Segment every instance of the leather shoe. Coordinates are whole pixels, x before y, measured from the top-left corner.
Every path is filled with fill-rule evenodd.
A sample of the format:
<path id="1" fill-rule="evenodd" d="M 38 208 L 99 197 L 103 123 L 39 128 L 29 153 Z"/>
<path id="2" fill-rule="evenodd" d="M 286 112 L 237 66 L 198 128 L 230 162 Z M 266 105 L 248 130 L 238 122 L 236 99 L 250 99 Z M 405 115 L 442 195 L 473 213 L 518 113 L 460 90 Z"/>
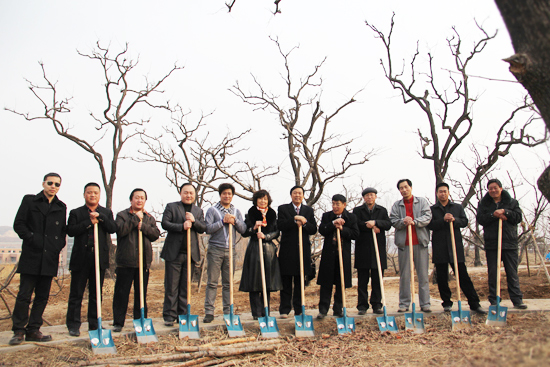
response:
<path id="1" fill-rule="evenodd" d="M 35 330 L 37 331 L 30 331 L 32 332 L 27 331 L 26 336 L 26 341 L 39 342 L 47 342 L 52 340 L 52 339 L 51 335 L 43 335 L 41 331 L 39 330 Z"/>
<path id="2" fill-rule="evenodd" d="M 445 306 L 443 307 L 444 311 L 445 312 L 451 312 L 452 308 L 452 306 Z"/>
<path id="3" fill-rule="evenodd" d="M 367 311 L 365 310 L 359 310 L 358 313 L 358 315 L 365 315 Z"/>
<path id="4" fill-rule="evenodd" d="M 343 312 L 333 312 L 333 316 L 339 318 L 343 317 Z"/>
<path id="5" fill-rule="evenodd" d="M 170 327 L 174 326 L 174 321 L 166 321 L 165 319 L 164 324 L 165 326 Z"/>
<path id="6" fill-rule="evenodd" d="M 399 314 L 400 313 L 408 312 L 410 310 L 407 308 L 400 307 L 398 310 Z"/>
<path id="7" fill-rule="evenodd" d="M 253 320 L 257 320 L 260 318 L 257 316 L 253 316 Z"/>
<path id="8" fill-rule="evenodd" d="M 514 308 L 523 310 L 528 308 L 528 306 L 526 304 L 522 303 L 518 304 L 516 304 L 515 303 Z"/>
<path id="9" fill-rule="evenodd" d="M 375 308 L 374 310 L 373 308 L 373 313 L 376 314 L 382 314 L 384 313 L 382 308 Z"/>
<path id="10" fill-rule="evenodd" d="M 203 320 L 204 323 L 211 323 L 214 319 L 214 315 L 208 314 L 206 314 Z"/>
<path id="11" fill-rule="evenodd" d="M 471 310 L 473 311 L 480 315 L 487 315 L 485 314 L 489 313 L 480 306 Z"/>
<path id="12" fill-rule="evenodd" d="M 286 319 L 290 316 L 287 314 L 281 314 L 280 317 L 282 319 Z"/>
<path id="13" fill-rule="evenodd" d="M 113 325 L 113 332 L 121 332 L 122 328 L 122 326 L 120 325 Z"/>
<path id="14" fill-rule="evenodd" d="M 430 313 L 432 312 L 430 308 L 428 307 L 421 307 L 421 311 L 425 313 Z"/>
<path id="15" fill-rule="evenodd" d="M 22 343 L 24 341 L 25 337 L 25 332 L 23 331 L 16 331 L 11 339 L 10 338 L 9 345 L 18 345 Z"/>
<path id="16" fill-rule="evenodd" d="M 69 329 L 69 335 L 75 337 L 76 337 L 80 336 L 80 332 L 79 329 Z"/>
<path id="17" fill-rule="evenodd" d="M 322 320 L 328 315 L 325 313 L 319 313 L 316 318 L 320 320 Z"/>

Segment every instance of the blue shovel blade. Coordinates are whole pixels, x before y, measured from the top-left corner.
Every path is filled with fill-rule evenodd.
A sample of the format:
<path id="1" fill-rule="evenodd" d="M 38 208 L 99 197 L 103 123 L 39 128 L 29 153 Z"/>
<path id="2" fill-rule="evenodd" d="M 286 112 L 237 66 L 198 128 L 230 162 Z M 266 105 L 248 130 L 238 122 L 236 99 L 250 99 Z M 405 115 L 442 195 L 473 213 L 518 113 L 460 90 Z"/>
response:
<path id="1" fill-rule="evenodd" d="M 463 311 L 461 307 L 461 303 L 459 300 L 458 305 L 458 311 L 452 311 L 451 313 L 452 325 L 452 330 L 459 330 L 471 327 L 471 321 L 470 312 L 468 311 Z"/>
<path id="2" fill-rule="evenodd" d="M 185 315 L 178 315 L 179 333 L 179 338 L 182 339 L 186 337 L 190 339 L 199 339 L 200 337 L 199 328 L 199 324 L 198 315 L 192 315 L 189 313 Z"/>
<path id="3" fill-rule="evenodd" d="M 279 337 L 279 329 L 275 318 L 269 316 L 269 310 L 265 307 L 265 312 L 266 316 L 258 319 L 262 336 L 268 338 L 274 338 Z"/>
<path id="4" fill-rule="evenodd" d="M 405 313 L 405 329 L 408 330 L 412 330 L 416 333 L 421 333 L 425 332 L 425 328 L 424 323 L 423 314 L 415 311 L 415 305 L 413 302 L 412 307 L 412 312 L 410 313 Z"/>
<path id="5" fill-rule="evenodd" d="M 133 320 L 134 329 L 136 333 L 137 342 L 141 343 L 158 342 L 158 339 L 155 332 L 153 325 L 152 320 L 147 318 L 141 317 L 142 318 Z M 143 317 L 143 312 L 142 315 Z"/>
<path id="6" fill-rule="evenodd" d="M 99 317 L 98 322 L 98 330 L 89 330 L 89 335 L 92 347 L 93 354 L 117 354 L 116 347 L 112 338 L 111 330 L 101 329 L 101 320 Z"/>
<path id="7" fill-rule="evenodd" d="M 302 314 L 295 316 L 295 333 L 297 337 L 313 337 L 315 336 L 313 324 L 313 317 L 305 314 L 303 311 Z"/>
<path id="8" fill-rule="evenodd" d="M 340 334 L 344 334 L 351 333 L 355 331 L 355 322 L 354 318 L 350 317 L 347 317 L 346 308 L 344 308 L 343 311 L 343 317 L 339 318 L 336 319 L 338 332 Z"/>
<path id="9" fill-rule="evenodd" d="M 230 308 L 230 314 L 226 315 L 224 315 L 224 321 L 226 325 L 228 331 L 229 337 L 233 337 L 244 336 L 245 334 L 244 330 L 241 323 L 240 318 L 238 315 L 234 315 L 233 312 L 233 305 L 231 305 Z"/>
<path id="10" fill-rule="evenodd" d="M 379 328 L 380 331 L 383 332 L 387 331 L 394 332 L 398 332 L 398 328 L 396 322 L 396 320 L 394 316 L 387 316 L 386 309 L 384 305 L 384 316 L 378 317 L 377 316 L 377 321 Z"/>
<path id="11" fill-rule="evenodd" d="M 506 307 L 500 306 L 500 301 L 501 301 L 500 297 L 497 297 L 497 302 L 495 306 L 490 306 L 489 309 L 486 324 L 490 326 L 505 326 L 506 324 L 507 312 L 508 308 Z"/>

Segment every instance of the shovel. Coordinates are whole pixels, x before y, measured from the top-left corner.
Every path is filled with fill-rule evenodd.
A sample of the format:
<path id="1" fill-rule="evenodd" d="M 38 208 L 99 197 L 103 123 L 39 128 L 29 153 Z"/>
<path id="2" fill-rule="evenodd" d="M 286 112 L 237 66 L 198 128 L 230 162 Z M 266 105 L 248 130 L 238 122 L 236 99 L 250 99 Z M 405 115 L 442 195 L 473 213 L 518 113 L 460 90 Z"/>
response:
<path id="1" fill-rule="evenodd" d="M 342 247 L 341 240 L 340 231 L 337 227 L 337 233 L 338 251 L 340 272 L 340 276 L 342 296 L 343 312 L 343 317 L 336 319 L 338 332 L 340 334 L 344 334 L 351 333 L 355 331 L 355 322 L 353 317 L 347 317 L 346 304 L 345 289 L 345 285 L 343 263 Z"/>
<path id="2" fill-rule="evenodd" d="M 279 337 L 279 330 L 276 321 L 275 317 L 269 317 L 269 308 L 267 299 L 267 295 L 264 260 L 262 239 L 258 237 L 259 247 L 259 251 L 261 271 L 262 283 L 263 297 L 265 313 L 265 317 L 260 317 L 258 319 L 262 336 L 266 338 L 275 338 Z M 258 233 L 261 233 L 261 227 L 258 227 Z"/>
<path id="3" fill-rule="evenodd" d="M 455 239 L 454 232 L 453 222 L 449 222 L 450 226 L 450 232 L 453 254 L 454 268 L 454 272 L 456 280 L 456 284 L 458 297 L 458 311 L 452 311 L 451 314 L 452 326 L 452 330 L 455 331 L 470 328 L 472 327 L 471 322 L 470 311 L 462 311 L 461 304 L 461 293 L 459 275 L 457 258 L 456 245 Z"/>
<path id="4" fill-rule="evenodd" d="M 178 316 L 179 326 L 179 338 L 182 339 L 186 337 L 190 339 L 200 339 L 198 315 L 191 315 L 191 259 L 192 255 L 191 248 L 191 230 L 190 227 L 187 231 L 187 303 L 187 314 Z"/>
<path id="5" fill-rule="evenodd" d="M 238 315 L 234 315 L 234 304 L 233 297 L 234 299 L 233 288 L 233 242 L 232 237 L 233 229 L 233 225 L 229 223 L 229 232 L 228 237 L 229 241 L 229 273 L 230 295 L 230 315 L 224 315 L 224 319 L 228 332 L 229 337 L 234 337 L 245 336 L 245 333 Z"/>
<path id="6" fill-rule="evenodd" d="M 133 320 L 134 329 L 135 329 L 137 340 L 140 344 L 141 343 L 157 342 L 158 340 L 153 326 L 152 319 L 149 318 L 145 319 L 144 298 L 143 273 L 143 235 L 141 230 L 138 230 L 138 237 L 139 241 L 138 245 L 139 249 L 139 273 L 140 309 L 141 315 L 140 319 Z"/>
<path id="7" fill-rule="evenodd" d="M 422 313 L 417 313 L 415 309 L 415 286 L 414 269 L 413 252 L 412 229 L 411 225 L 408 225 L 409 252 L 410 270 L 411 293 L 412 307 L 412 313 L 405 313 L 405 329 L 414 331 L 416 333 L 424 333 L 425 331 L 424 319 Z"/>
<path id="8" fill-rule="evenodd" d="M 301 299 L 302 301 L 301 306 L 302 310 L 301 315 L 295 315 L 295 331 L 296 337 L 314 337 L 313 318 L 311 315 L 305 315 L 305 295 L 304 274 L 303 253 L 303 249 L 302 226 L 300 225 L 298 226 L 299 246 L 300 273 Z"/>
<path id="9" fill-rule="evenodd" d="M 93 354 L 116 354 L 117 352 L 111 334 L 111 330 L 102 329 L 101 303 L 101 283 L 100 279 L 99 256 L 98 224 L 94 223 L 94 244 L 95 266 L 96 294 L 96 299 L 98 322 L 98 330 L 89 330 L 89 335 L 92 347 Z"/>
<path id="10" fill-rule="evenodd" d="M 374 227 L 372 231 L 376 256 L 378 270 L 380 282 L 380 286 L 382 295 L 382 300 L 384 316 L 377 317 L 377 321 L 380 331 L 383 332 L 387 331 L 394 332 L 398 332 L 396 321 L 394 316 L 387 316 L 386 305 L 385 292 L 382 271 L 379 251 L 377 239 Z"/>
<path id="11" fill-rule="evenodd" d="M 496 306 L 490 306 L 487 319 L 486 324 L 490 326 L 505 326 L 506 322 L 507 312 L 508 308 L 500 306 L 500 265 L 501 261 L 502 241 L 502 219 L 499 219 L 498 238 L 497 263 L 496 296 Z"/>

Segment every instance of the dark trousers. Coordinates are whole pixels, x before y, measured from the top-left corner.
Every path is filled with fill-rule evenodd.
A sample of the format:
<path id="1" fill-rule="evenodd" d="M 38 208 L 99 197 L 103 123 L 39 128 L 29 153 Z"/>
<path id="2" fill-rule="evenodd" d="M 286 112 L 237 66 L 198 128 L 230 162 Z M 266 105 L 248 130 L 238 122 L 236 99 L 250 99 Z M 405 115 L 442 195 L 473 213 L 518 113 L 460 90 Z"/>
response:
<path id="1" fill-rule="evenodd" d="M 141 316 L 140 307 L 139 274 L 139 268 L 127 268 L 117 267 L 115 273 L 117 274 L 113 299 L 113 325 L 124 326 L 129 299 L 130 290 L 133 282 L 134 288 L 134 301 L 133 318 L 138 320 Z M 147 297 L 147 289 L 149 274 L 149 269 L 144 269 L 143 277 L 144 299 L 144 314 L 147 318 L 147 305 L 146 301 Z"/>
<path id="2" fill-rule="evenodd" d="M 378 269 L 357 269 L 358 279 L 358 300 L 357 309 L 360 311 L 364 311 L 368 310 L 369 306 L 368 297 L 368 289 L 369 279 L 372 279 L 371 288 L 371 292 L 370 303 L 373 309 L 377 309 L 382 308 L 382 297 L 380 285 L 380 280 L 379 276 Z M 384 271 L 382 268 L 382 275 Z"/>
<path id="3" fill-rule="evenodd" d="M 51 284 L 53 277 L 47 276 L 24 274 L 20 274 L 20 281 L 19 290 L 13 311 L 12 318 L 13 325 L 12 328 L 13 332 L 22 331 L 32 332 L 39 330 L 43 323 L 42 316 L 48 301 Z M 31 298 L 34 291 L 34 301 L 29 315 L 29 310 Z"/>
<path id="4" fill-rule="evenodd" d="M 301 293 L 301 277 L 298 275 L 281 275 L 283 288 L 280 292 L 280 301 L 279 314 L 289 314 L 293 307 L 295 315 L 300 315 L 302 311 L 301 304 L 302 306 Z"/>
<path id="5" fill-rule="evenodd" d="M 319 312 L 323 314 L 327 314 L 330 307 L 333 286 L 329 286 L 321 285 L 320 290 Z M 342 291 L 340 282 L 335 284 L 334 302 L 333 307 L 333 314 L 341 314 L 343 306 L 342 299 Z"/>
<path id="6" fill-rule="evenodd" d="M 178 315 L 187 315 L 187 255 L 181 252 L 174 261 L 165 261 L 165 277 L 164 281 L 165 285 L 165 293 L 163 309 L 163 316 L 164 320 L 169 322 L 177 320 Z"/>
<path id="7" fill-rule="evenodd" d="M 518 305 L 522 303 L 523 299 L 522 291 L 520 291 L 519 278 L 517 273 L 518 265 L 518 250 L 506 250 L 502 249 L 502 261 L 504 265 L 506 275 L 508 292 L 511 300 L 514 305 Z M 500 271 L 500 262 L 497 266 L 497 250 L 486 250 L 486 255 L 488 270 L 489 300 L 492 304 L 496 304 L 496 283 L 497 271 Z"/>
<path id="8" fill-rule="evenodd" d="M 263 317 L 268 316 L 265 314 L 265 310 L 263 298 L 263 292 L 249 292 L 249 297 L 251 309 L 252 316 L 255 317 Z M 267 296 L 268 309 L 269 311 L 270 299 L 270 292 L 268 289 Z"/>
<path id="9" fill-rule="evenodd" d="M 468 301 L 470 308 L 474 310 L 480 307 L 480 300 L 469 276 L 467 270 L 465 263 L 459 261 L 458 267 L 460 286 L 461 289 Z M 448 281 L 448 265 L 450 265 L 454 272 L 454 264 L 442 263 L 435 263 L 439 291 L 442 301 L 442 307 L 452 307 L 453 303 L 451 300 L 451 292 Z"/>
<path id="10" fill-rule="evenodd" d="M 84 263 L 84 268 L 71 271 L 71 281 L 66 320 L 67 329 L 79 329 L 81 325 L 81 310 L 84 293 L 88 284 L 88 305 L 87 318 L 89 330 L 96 330 L 98 327 L 96 290 L 95 261 L 93 252 L 89 251 L 86 254 L 86 260 Z M 105 270 L 100 270 L 100 288 L 102 289 L 103 285 Z"/>

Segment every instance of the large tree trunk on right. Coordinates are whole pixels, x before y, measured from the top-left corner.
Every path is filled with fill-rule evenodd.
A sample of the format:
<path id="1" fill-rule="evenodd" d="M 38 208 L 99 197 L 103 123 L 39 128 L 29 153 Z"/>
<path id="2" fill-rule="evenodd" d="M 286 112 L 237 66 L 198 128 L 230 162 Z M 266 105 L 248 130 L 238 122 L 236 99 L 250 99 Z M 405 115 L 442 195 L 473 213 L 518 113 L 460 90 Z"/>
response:
<path id="1" fill-rule="evenodd" d="M 526 88 L 540 112 L 546 126 L 550 131 L 550 2 L 546 0 L 494 0 L 499 9 L 510 35 L 514 49 L 516 53 L 505 60 L 510 64 L 510 70 L 519 82 Z M 538 179 L 538 187 L 545 197 L 550 201 L 550 165 Z"/>

